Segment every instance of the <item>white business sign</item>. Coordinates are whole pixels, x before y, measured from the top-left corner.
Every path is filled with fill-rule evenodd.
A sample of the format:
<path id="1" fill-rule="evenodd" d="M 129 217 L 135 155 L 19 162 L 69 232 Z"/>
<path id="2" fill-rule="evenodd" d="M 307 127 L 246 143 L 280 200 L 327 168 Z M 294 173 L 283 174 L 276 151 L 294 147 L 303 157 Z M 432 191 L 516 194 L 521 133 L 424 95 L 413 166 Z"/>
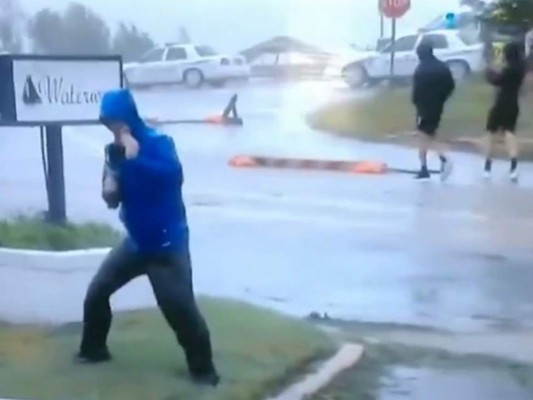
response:
<path id="1" fill-rule="evenodd" d="M 13 61 L 13 83 L 16 118 L 17 122 L 67 122 L 97 121 L 99 116 L 99 105 L 104 92 L 121 87 L 121 64 L 120 59 L 57 59 L 15 59 Z"/>

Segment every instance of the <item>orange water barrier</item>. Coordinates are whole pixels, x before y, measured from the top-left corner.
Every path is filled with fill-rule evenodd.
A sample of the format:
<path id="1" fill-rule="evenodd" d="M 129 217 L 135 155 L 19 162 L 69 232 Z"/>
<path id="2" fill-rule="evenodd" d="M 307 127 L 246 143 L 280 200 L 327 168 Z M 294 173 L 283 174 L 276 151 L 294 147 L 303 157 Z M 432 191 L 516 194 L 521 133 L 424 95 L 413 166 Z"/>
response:
<path id="1" fill-rule="evenodd" d="M 351 161 L 336 161 L 312 159 L 281 158 L 277 157 L 252 156 L 248 155 L 239 155 L 232 157 L 229 161 L 229 165 L 236 168 L 276 168 L 295 169 L 318 170 L 323 170 L 345 172 L 359 174 L 384 174 L 388 172 L 388 168 L 386 164 L 382 162 L 369 160 Z"/>

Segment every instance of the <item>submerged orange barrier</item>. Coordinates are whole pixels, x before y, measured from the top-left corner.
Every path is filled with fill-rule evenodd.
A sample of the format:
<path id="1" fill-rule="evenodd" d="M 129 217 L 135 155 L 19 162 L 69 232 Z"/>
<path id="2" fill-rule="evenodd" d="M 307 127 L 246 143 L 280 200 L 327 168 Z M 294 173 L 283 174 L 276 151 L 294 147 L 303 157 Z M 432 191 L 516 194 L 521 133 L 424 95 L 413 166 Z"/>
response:
<path id="1" fill-rule="evenodd" d="M 311 159 L 282 158 L 276 157 L 252 156 L 248 155 L 239 155 L 231 158 L 228 162 L 230 166 L 237 168 L 277 168 L 336 171 L 359 174 L 384 174 L 389 171 L 386 164 L 382 162 L 369 160 L 353 161 L 335 161 Z"/>

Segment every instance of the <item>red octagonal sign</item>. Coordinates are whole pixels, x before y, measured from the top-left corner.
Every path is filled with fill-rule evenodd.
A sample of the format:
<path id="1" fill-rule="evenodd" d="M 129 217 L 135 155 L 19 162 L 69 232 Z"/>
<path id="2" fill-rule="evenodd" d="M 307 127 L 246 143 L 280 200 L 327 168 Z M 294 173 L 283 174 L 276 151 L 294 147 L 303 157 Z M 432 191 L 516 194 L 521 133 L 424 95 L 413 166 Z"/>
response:
<path id="1" fill-rule="evenodd" d="M 385 17 L 392 18 L 400 18 L 410 9 L 411 5 L 411 0 L 380 0 L 380 10 Z"/>

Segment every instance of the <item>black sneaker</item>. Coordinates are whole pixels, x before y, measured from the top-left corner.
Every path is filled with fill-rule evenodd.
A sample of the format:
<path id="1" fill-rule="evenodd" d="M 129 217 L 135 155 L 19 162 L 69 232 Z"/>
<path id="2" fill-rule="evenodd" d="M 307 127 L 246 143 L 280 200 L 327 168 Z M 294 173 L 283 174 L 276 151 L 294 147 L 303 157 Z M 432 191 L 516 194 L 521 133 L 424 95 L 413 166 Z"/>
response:
<path id="1" fill-rule="evenodd" d="M 445 159 L 445 160 L 441 162 L 441 173 L 440 175 L 441 181 L 446 181 L 450 176 L 453 170 L 453 166 L 452 162 L 448 159 Z"/>
<path id="2" fill-rule="evenodd" d="M 216 371 L 214 370 L 204 373 L 191 373 L 191 377 L 194 383 L 199 385 L 210 386 L 216 387 L 219 383 L 220 381 L 220 377 Z"/>
<path id="3" fill-rule="evenodd" d="M 110 353 L 107 349 L 106 349 L 92 353 L 82 353 L 81 351 L 75 355 L 75 362 L 79 364 L 94 364 L 107 362 L 112 360 L 112 357 Z"/>
<path id="4" fill-rule="evenodd" d="M 418 180 L 429 180 L 431 176 L 428 170 L 423 168 L 416 174 L 415 179 Z"/>

